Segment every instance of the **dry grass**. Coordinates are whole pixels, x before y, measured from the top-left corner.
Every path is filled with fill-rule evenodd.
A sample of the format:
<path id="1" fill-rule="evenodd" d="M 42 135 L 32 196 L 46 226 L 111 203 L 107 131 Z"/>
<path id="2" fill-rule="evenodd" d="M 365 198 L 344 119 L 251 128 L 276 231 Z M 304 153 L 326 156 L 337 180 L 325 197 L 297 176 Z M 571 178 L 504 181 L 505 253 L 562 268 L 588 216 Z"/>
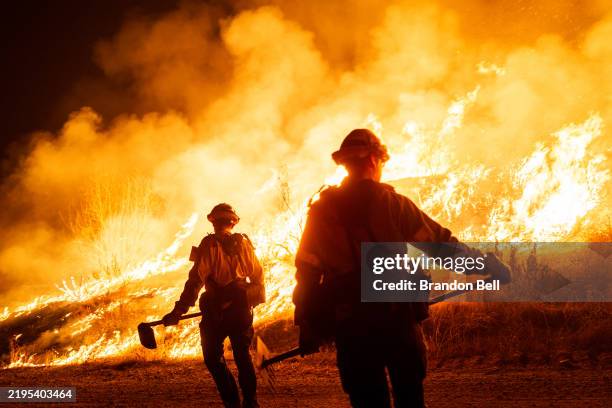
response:
<path id="1" fill-rule="evenodd" d="M 595 361 L 601 353 L 612 353 L 612 305 L 608 303 L 566 303 L 560 304 L 546 303 L 451 303 L 438 306 L 432 310 L 431 317 L 424 325 L 430 353 L 433 359 L 441 361 L 453 358 L 492 358 L 499 362 L 524 364 L 530 362 L 548 363 L 561 356 L 571 357 L 583 354 Z"/>
<path id="2" fill-rule="evenodd" d="M 423 324 L 431 362 L 442 364 L 451 360 L 470 360 L 483 363 L 516 365 L 533 364 L 547 365 L 565 359 L 585 359 L 593 362 L 604 361 L 612 354 L 612 303 L 472 303 L 458 302 L 438 305 L 430 309 L 430 317 Z M 104 314 L 104 318 L 95 321 L 91 329 L 75 338 L 70 336 L 70 323 L 65 317 L 69 311 L 71 318 L 80 319 L 95 311 L 97 305 L 68 304 L 56 305 L 0 324 L 0 333 L 6 342 L 0 342 L 0 360 L 5 364 L 14 361 L 18 352 L 37 353 L 39 363 L 45 354 L 50 359 L 61 355 L 67 347 L 78 348 L 95 340 L 91 335 L 110 334 L 116 329 L 127 330 L 135 326 L 144 312 L 140 306 L 145 307 L 150 299 L 134 299 L 130 302 Z M 255 330 L 274 354 L 296 346 L 298 338 L 297 329 L 289 317 L 259 325 Z M 165 333 L 161 330 L 158 334 L 159 349 L 153 352 L 136 346 L 120 356 L 119 361 L 171 360 L 168 345 L 187 340 L 176 338 L 180 332 Z M 96 299 L 100 306 L 107 304 L 101 299 Z M 14 336 L 19 333 L 23 333 L 17 342 Z"/>
<path id="3" fill-rule="evenodd" d="M 586 359 L 596 364 L 600 356 L 612 354 L 612 304 L 604 303 L 474 303 L 456 302 L 432 307 L 429 318 L 423 325 L 430 360 L 435 364 L 443 364 L 451 360 L 468 360 L 486 365 L 519 365 L 532 364 L 541 365 L 556 364 L 561 360 Z M 274 353 L 284 351 L 296 345 L 298 334 L 291 320 L 280 320 L 259 327 L 258 333 Z"/>
<path id="4" fill-rule="evenodd" d="M 89 190 L 85 192 L 79 207 L 74 209 L 67 222 L 81 246 L 82 253 L 87 254 L 87 269 L 92 271 L 93 279 L 105 279 L 118 276 L 131 267 L 148 258 L 158 250 L 151 237 L 157 227 L 155 219 L 159 214 L 162 204 L 147 182 L 141 179 L 130 179 L 125 182 L 115 182 L 93 184 Z"/>

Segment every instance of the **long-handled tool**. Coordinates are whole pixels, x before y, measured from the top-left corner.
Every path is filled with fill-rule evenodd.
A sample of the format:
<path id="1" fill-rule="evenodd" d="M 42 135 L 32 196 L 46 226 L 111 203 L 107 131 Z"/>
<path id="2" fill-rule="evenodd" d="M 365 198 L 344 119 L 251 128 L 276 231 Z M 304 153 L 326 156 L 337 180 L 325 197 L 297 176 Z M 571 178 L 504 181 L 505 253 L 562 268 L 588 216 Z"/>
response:
<path id="1" fill-rule="evenodd" d="M 157 346 L 153 329 L 153 326 L 164 324 L 162 320 L 157 321 L 140 323 L 138 326 L 138 332 L 141 345 L 149 349 L 155 349 Z M 191 319 L 197 317 L 202 316 L 201 312 L 180 316 L 179 320 Z"/>
<path id="2" fill-rule="evenodd" d="M 300 347 L 297 347 L 286 352 L 282 353 L 270 358 L 263 360 L 260 365 L 259 368 L 263 369 L 268 367 L 274 364 L 285 360 L 302 354 L 302 351 Z"/>
<path id="3" fill-rule="evenodd" d="M 296 356 L 302 355 L 303 353 L 300 347 L 297 347 L 277 355 L 270 358 L 265 358 L 261 360 L 258 365 L 259 368 L 262 369 L 269 367 L 274 364 Z M 430 300 L 429 305 L 431 306 L 442 302 L 452 298 L 469 292 L 469 290 L 456 290 L 451 292 L 445 293 L 434 298 Z M 490 282 L 494 280 L 493 276 L 485 279 L 485 282 Z"/>

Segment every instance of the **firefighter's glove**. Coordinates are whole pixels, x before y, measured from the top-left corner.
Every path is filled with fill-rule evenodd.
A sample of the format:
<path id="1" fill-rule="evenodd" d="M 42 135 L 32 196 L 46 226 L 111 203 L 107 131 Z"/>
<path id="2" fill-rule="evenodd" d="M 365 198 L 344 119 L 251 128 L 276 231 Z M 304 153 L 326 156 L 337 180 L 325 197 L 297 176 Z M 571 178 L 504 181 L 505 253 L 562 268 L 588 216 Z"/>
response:
<path id="1" fill-rule="evenodd" d="M 307 323 L 308 322 L 304 322 L 298 327 L 300 328 L 299 337 L 299 346 L 301 350 L 301 356 L 304 357 L 305 355 L 312 354 L 318 352 L 322 342 L 317 332 L 313 329 L 312 325 Z"/>
<path id="2" fill-rule="evenodd" d="M 166 326 L 172 326 L 177 325 L 181 316 L 181 312 L 180 314 L 177 310 L 172 310 L 171 312 L 165 315 L 162 319 L 162 323 Z"/>
<path id="3" fill-rule="evenodd" d="M 511 271 L 510 267 L 493 253 L 489 251 L 486 255 L 486 272 L 491 275 L 493 279 L 499 280 L 500 284 L 506 284 L 511 282 Z"/>

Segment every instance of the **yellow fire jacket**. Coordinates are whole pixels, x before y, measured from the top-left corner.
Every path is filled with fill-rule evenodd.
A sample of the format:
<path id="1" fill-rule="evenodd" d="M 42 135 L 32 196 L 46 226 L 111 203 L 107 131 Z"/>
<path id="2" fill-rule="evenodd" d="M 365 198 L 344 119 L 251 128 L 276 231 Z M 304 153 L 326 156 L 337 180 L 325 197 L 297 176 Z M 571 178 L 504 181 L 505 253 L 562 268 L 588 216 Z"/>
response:
<path id="1" fill-rule="evenodd" d="M 189 272 L 189 275 L 180 298 L 176 303 L 175 309 L 184 314 L 190 307 L 194 305 L 202 288 L 209 279 L 218 287 L 224 287 L 238 279 L 243 280 L 248 279 L 252 287 L 259 287 L 261 292 L 254 303 L 261 303 L 266 299 L 263 290 L 263 284 L 264 278 L 263 269 L 255 254 L 253 245 L 246 235 L 240 234 L 233 234 L 237 239 L 236 254 L 230 255 L 224 249 L 219 239 L 213 233 L 203 238 L 197 250 L 193 266 Z"/>

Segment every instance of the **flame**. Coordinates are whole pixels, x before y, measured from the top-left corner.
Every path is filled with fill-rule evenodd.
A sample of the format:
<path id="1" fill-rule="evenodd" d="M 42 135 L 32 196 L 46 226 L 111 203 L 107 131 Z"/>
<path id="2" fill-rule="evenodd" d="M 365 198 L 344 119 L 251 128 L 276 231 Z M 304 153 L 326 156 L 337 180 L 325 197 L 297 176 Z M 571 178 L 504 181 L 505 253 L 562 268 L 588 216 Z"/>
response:
<path id="1" fill-rule="evenodd" d="M 481 88 L 477 86 L 463 97 L 458 99 L 451 104 L 447 110 L 447 115 L 439 128 L 433 131 L 428 131 L 419 124 L 413 121 L 406 122 L 403 127 L 403 134 L 400 140 L 407 138 L 406 142 L 396 148 L 385 167 L 383 171 L 383 181 L 391 181 L 409 177 L 422 177 L 448 173 L 452 165 L 451 154 L 446 147 L 449 140 L 462 125 L 466 111 L 475 101 Z"/>
<path id="2" fill-rule="evenodd" d="M 588 151 L 588 145 L 601 135 L 603 121 L 599 115 L 594 114 L 583 123 L 568 125 L 554 134 L 556 140 L 553 146 L 539 145 L 531 156 L 525 159 L 513 178 L 513 186 L 522 193 L 516 200 L 502 199 L 499 207 L 492 211 L 489 222 L 491 239 L 500 240 L 517 240 L 554 241 L 562 238 L 571 232 L 580 220 L 601 202 L 601 192 L 610 175 L 609 169 L 601 167 L 606 157 L 602 154 L 593 154 Z"/>
<path id="3" fill-rule="evenodd" d="M 486 240 L 560 240 L 568 236 L 579 222 L 600 203 L 604 185 L 609 179 L 609 170 L 604 168 L 605 156 L 588 151 L 589 145 L 601 135 L 603 122 L 596 113 L 581 124 L 571 124 L 554 133 L 554 144 L 538 145 L 533 153 L 523 161 L 512 175 L 500 175 L 509 179 L 513 192 L 492 206 L 488 215 L 488 230 L 478 233 L 471 224 L 458 233 L 461 237 Z M 425 154 L 429 150 L 422 141 L 431 136 L 416 123 L 408 122 L 404 126 L 407 143 L 397 151 L 391 151 L 391 158 L 383 178 L 390 182 L 410 176 L 440 176 L 442 181 L 419 203 L 422 208 L 450 221 L 465 213 L 469 202 L 478 198 L 478 183 L 488 180 L 495 169 L 473 165 L 451 170 L 451 160 L 444 164 L 450 153 L 442 150 L 436 158 Z M 259 228 L 251 235 L 258 256 L 265 265 L 268 302 L 256 309 L 256 323 L 291 315 L 291 294 L 294 283 L 292 262 L 309 206 L 306 199 L 296 211 L 287 210 L 276 215 L 275 221 Z M 2 322 L 57 302 L 86 302 L 129 282 L 141 282 L 153 276 L 166 274 L 186 268 L 187 260 L 177 255 L 192 235 L 199 217 L 194 213 L 180 228 L 170 246 L 152 258 L 114 278 L 94 280 L 79 284 L 73 279 L 58 286 L 61 293 L 56 296 L 39 298 L 12 311 L 5 307 L 0 318 Z M 125 354 L 139 347 L 137 335 L 133 330 L 115 330 L 77 348 L 68 348 L 60 355 L 51 357 L 17 351 L 8 367 L 71 364 Z M 164 289 L 157 288 L 132 292 L 123 299 L 115 299 L 95 312 L 73 321 L 67 327 L 72 337 L 77 338 L 95 330 L 95 324 L 132 299 L 151 294 L 169 304 L 178 296 L 181 287 L 175 286 Z M 160 333 L 165 354 L 171 358 L 188 358 L 200 355 L 198 321 L 183 322 L 178 328 L 167 328 Z M 434 134 L 439 141 L 449 137 L 461 126 L 466 110 L 477 98 L 479 87 L 448 107 L 448 115 Z M 334 174 L 325 179 L 326 184 L 339 184 L 347 173 L 340 166 Z M 375 123 L 375 117 L 371 114 L 367 120 Z M 150 315 L 147 319 L 158 319 L 159 315 Z"/>
<path id="4" fill-rule="evenodd" d="M 8 307 L 4 307 L 4 308 L 0 314 L 0 321 L 6 320 L 11 314 L 10 310 Z"/>
<path id="5" fill-rule="evenodd" d="M 177 270 L 187 265 L 188 260 L 175 257 L 177 252 L 182 246 L 184 242 L 192 233 L 198 219 L 198 214 L 194 212 L 176 234 L 173 242 L 153 259 L 147 260 L 137 267 L 126 272 L 114 278 L 106 279 L 93 279 L 85 283 L 77 284 L 76 279 L 71 277 L 69 283 L 64 280 L 58 288 L 62 294 L 54 296 L 44 296 L 38 297 L 28 304 L 17 307 L 12 313 L 7 306 L 0 317 L 0 322 L 11 317 L 16 317 L 33 310 L 41 308 L 52 303 L 63 302 L 83 302 L 106 293 L 119 286 L 127 283 L 146 279 L 151 276 L 162 274 Z"/>
<path id="6" fill-rule="evenodd" d="M 474 79 L 456 78 L 453 69 L 444 67 L 450 56 L 427 51 L 441 48 L 455 36 L 451 28 L 444 36 L 431 29 L 434 47 L 421 46 L 422 37 L 396 35 L 405 27 L 430 28 L 429 17 L 438 25 L 435 10 L 420 14 L 399 5 L 389 8 L 384 27 L 375 32 L 375 52 L 358 69 L 339 75 L 337 90 L 323 89 L 324 103 L 308 92 L 308 85 L 326 77 L 328 69 L 307 33 L 286 22 L 271 7 L 248 12 L 227 23 L 222 36 L 230 53 L 236 58 L 237 75 L 230 89 L 203 114 L 190 116 L 149 114 L 141 120 L 127 119 L 108 131 L 99 129 L 101 118 L 88 108 L 74 115 L 61 133 L 61 148 L 44 143 L 30 163 L 54 163 L 51 180 L 73 195 L 76 171 L 71 167 L 63 175 L 62 164 L 82 159 L 82 150 L 112 157 L 130 148 L 139 154 L 125 154 L 147 176 L 162 174 L 157 187 L 172 191 L 162 199 L 190 194 L 189 200 L 168 210 L 172 215 L 188 213 L 207 202 L 209 193 L 191 173 L 210 176 L 214 197 L 230 192 L 220 174 L 241 179 L 246 168 L 236 164 L 262 154 L 267 179 L 248 191 L 248 200 L 269 195 L 278 187 L 284 172 L 275 170 L 269 179 L 269 160 L 293 162 L 296 153 L 308 156 L 310 168 L 300 162 L 287 170 L 287 179 L 296 185 L 295 201 L 270 211 L 245 226 L 264 268 L 268 301 L 255 309 L 255 324 L 292 315 L 291 293 L 295 283 L 293 262 L 310 203 L 317 200 L 319 193 L 308 197 L 313 185 L 338 186 L 347 175 L 345 168 L 315 167 L 323 152 L 328 161 L 328 136 L 345 127 L 369 127 L 387 144 L 391 158 L 384 168 L 383 181 L 391 184 L 439 222 L 450 227 L 460 239 L 476 241 L 560 241 L 585 237 L 597 221 L 596 212 L 609 217 L 610 151 L 603 133 L 606 106 L 600 105 L 581 123 L 570 125 L 561 113 L 550 129 L 559 129 L 548 138 L 545 134 L 517 134 L 512 136 L 527 141 L 520 158 L 502 157 L 503 163 L 492 163 L 458 152 L 457 141 L 488 123 L 502 120 L 490 112 L 505 103 L 506 94 L 516 95 L 527 105 L 536 92 L 522 82 L 530 76 L 521 71 L 521 63 L 542 51 L 536 48 L 511 53 L 503 65 L 485 61 L 465 65 Z M 25 304 L 0 311 L 0 324 L 22 331 L 20 324 L 35 316 L 52 320 L 36 341 L 24 343 L 22 332 L 12 338 L 10 367 L 64 365 L 120 356 L 189 358 L 201 355 L 197 318 L 173 328 L 156 328 L 159 350 L 152 352 L 141 349 L 134 328 L 139 321 L 159 319 L 179 296 L 190 265 L 185 254 L 200 239 L 199 214 L 194 213 L 182 224 L 166 221 L 176 233 L 172 242 L 158 253 L 121 261 L 116 274 L 83 280 L 73 276 L 57 284 L 57 293 L 38 297 Z M 112 244 L 128 250 L 148 228 L 137 204 L 125 207 L 126 220 L 103 216 L 101 228 L 91 228 L 96 251 L 106 260 L 113 258 Z M 278 56 L 261 29 L 264 25 L 298 51 L 297 63 L 284 59 L 288 49 L 282 41 Z M 585 45 L 589 66 L 609 48 L 591 32 Z M 554 63 L 536 59 L 544 76 L 557 65 L 557 44 L 549 40 L 541 42 Z M 154 95 L 175 90 L 157 77 L 158 72 L 173 71 L 154 69 Z M 155 62 L 162 58 L 151 45 L 138 57 Z M 28 174 L 35 188 L 48 166 Z M 210 143 L 199 135 L 201 131 L 221 135 Z M 144 149 L 143 145 L 172 151 L 166 156 Z M 427 99 L 428 110 L 408 112 L 421 104 L 421 98 Z M 295 123 L 287 119 L 293 112 L 307 110 Z M 174 20 L 156 26 L 156 39 Z M 423 88 L 413 88 L 411 74 L 424 83 Z M 302 143 L 288 140 L 296 135 L 309 134 Z M 396 39 L 405 37 L 411 44 L 407 51 Z M 118 163 L 120 179 L 124 168 L 131 168 L 133 163 Z M 127 193 L 110 189 L 110 200 Z M 97 138 L 112 141 L 98 150 Z M 528 116 L 518 105 L 506 107 Z M 453 88 L 435 85 L 448 79 Z M 54 152 L 66 149 L 69 160 Z M 109 71 L 125 69 L 109 63 Z M 551 73 L 564 78 L 565 70 Z M 54 179 L 71 179 L 65 185 Z M 138 232 L 131 231 L 135 223 L 141 227 Z M 104 169 L 113 166 L 101 159 Z M 597 29 L 607 34 L 607 25 Z M 175 58 L 185 64 L 190 58 Z M 60 319 L 52 311 L 62 310 Z M 474 144 L 486 139 L 474 137 Z"/>

